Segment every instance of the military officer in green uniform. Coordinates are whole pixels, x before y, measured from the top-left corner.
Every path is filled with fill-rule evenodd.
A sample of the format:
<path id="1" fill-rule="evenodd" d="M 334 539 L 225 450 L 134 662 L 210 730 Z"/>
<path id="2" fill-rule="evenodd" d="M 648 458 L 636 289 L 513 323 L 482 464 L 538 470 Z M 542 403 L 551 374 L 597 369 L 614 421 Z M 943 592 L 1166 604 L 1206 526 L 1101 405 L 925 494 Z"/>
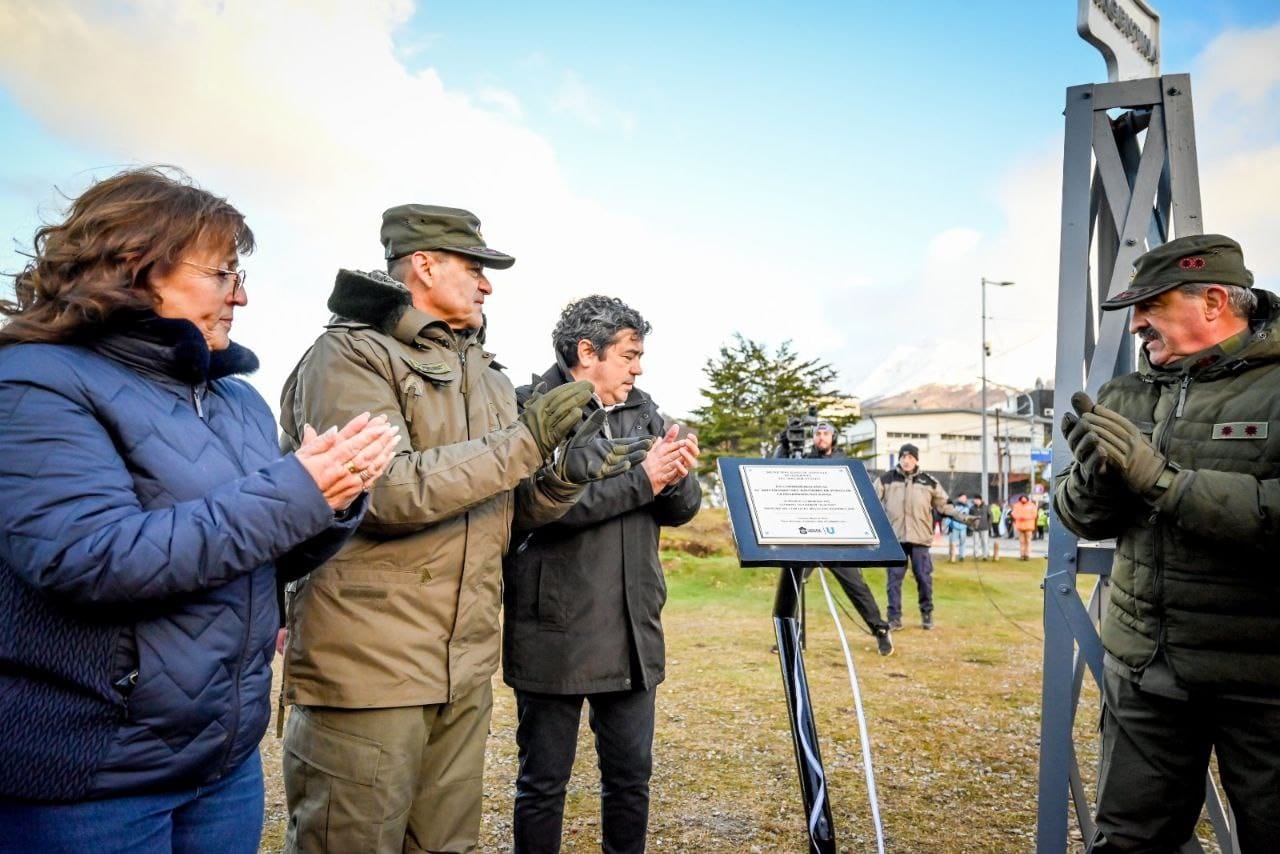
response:
<path id="1" fill-rule="evenodd" d="M 1175 850 L 1191 837 L 1204 800 L 1204 781 L 1211 751 L 1216 751 L 1221 778 L 1236 819 L 1241 852 L 1272 850 L 1280 836 L 1280 578 L 1275 557 L 1280 541 L 1280 430 L 1272 437 L 1268 427 L 1280 423 L 1280 303 L 1275 295 L 1255 288 L 1238 243 L 1219 234 L 1173 239 L 1138 258 L 1130 287 L 1102 304 L 1104 311 L 1133 307 L 1129 330 L 1142 339 L 1141 369 L 1103 385 L 1097 404 L 1078 392 L 1063 425 L 1074 460 L 1058 478 L 1054 507 L 1065 526 L 1083 538 L 1116 538 L 1111 597 L 1103 619 L 1104 709 L 1094 852 Z"/>
<path id="2" fill-rule="evenodd" d="M 476 216 L 463 209 L 409 203 L 385 211 L 381 232 L 388 273 L 341 270 L 327 304 L 334 316 L 288 378 L 280 406 L 285 448 L 296 448 L 303 425 L 346 424 L 343 412 L 381 414 L 400 429 L 401 443 L 383 478 L 372 486 L 361 528 L 329 563 L 293 584 L 288 600 L 282 695 L 293 708 L 285 730 L 282 765 L 290 821 L 284 847 L 291 852 L 471 852 L 478 846 L 485 747 L 492 705 L 491 678 L 498 666 L 502 560 L 514 526 L 529 529 L 557 520 L 572 507 L 589 482 L 624 472 L 644 458 L 649 441 L 592 439 L 591 421 L 579 426 L 593 390 L 590 382 L 567 383 L 532 395 L 518 414 L 513 386 L 486 345 L 484 304 L 493 291 L 487 269 L 509 269 L 516 259 L 486 245 Z"/>

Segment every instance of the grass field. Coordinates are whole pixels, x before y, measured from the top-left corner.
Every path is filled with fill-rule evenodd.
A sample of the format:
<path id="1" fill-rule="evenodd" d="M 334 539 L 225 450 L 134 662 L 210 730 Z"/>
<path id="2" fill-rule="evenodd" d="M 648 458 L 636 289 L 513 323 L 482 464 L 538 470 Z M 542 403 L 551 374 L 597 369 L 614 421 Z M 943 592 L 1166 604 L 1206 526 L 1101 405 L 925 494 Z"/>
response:
<path id="1" fill-rule="evenodd" d="M 895 634 L 896 655 L 881 658 L 864 627 L 839 613 L 849 638 L 868 721 L 871 752 L 888 850 L 903 852 L 1027 852 L 1035 848 L 1043 561 L 1004 560 L 994 563 L 936 564 L 936 630 L 919 629 L 913 580 L 906 582 L 907 628 Z M 708 511 L 663 539 L 669 598 L 664 620 L 668 642 L 668 678 L 659 691 L 649 848 L 655 851 L 706 852 L 805 851 L 806 843 L 799 787 L 777 657 L 773 653 L 772 604 L 778 570 L 738 568 L 722 512 Z M 808 585 L 808 646 L 805 657 L 840 851 L 875 851 L 875 833 L 867 797 L 857 723 L 847 669 L 817 576 Z M 508 850 L 515 757 L 512 694 L 495 679 L 495 713 L 488 753 L 481 849 Z M 585 725 L 566 809 L 565 852 L 598 851 L 598 787 L 593 752 Z M 279 746 L 272 730 L 263 743 L 268 777 L 266 851 L 279 850 L 285 809 L 279 779 Z M 1093 776 L 1096 692 L 1087 687 L 1076 735 L 1086 776 Z M 870 569 L 865 575 L 884 606 L 884 572 Z M 847 601 L 832 581 L 832 595 L 852 614 Z M 1077 838 L 1068 850 L 1084 850 Z"/>

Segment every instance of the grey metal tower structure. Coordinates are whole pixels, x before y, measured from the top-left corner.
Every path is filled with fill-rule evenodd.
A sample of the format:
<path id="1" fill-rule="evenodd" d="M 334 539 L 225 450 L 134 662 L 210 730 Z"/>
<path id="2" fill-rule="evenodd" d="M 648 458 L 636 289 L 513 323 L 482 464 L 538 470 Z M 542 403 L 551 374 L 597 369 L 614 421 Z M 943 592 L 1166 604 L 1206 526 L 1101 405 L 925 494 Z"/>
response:
<path id="1" fill-rule="evenodd" d="M 1203 233 L 1190 78 L 1184 74 L 1073 87 L 1067 90 L 1066 106 L 1054 415 L 1070 411 L 1070 395 L 1082 387 L 1094 398 L 1103 382 L 1135 368 L 1133 337 L 1127 333 L 1129 311 L 1100 312 L 1100 302 L 1125 289 L 1133 261 L 1148 249 L 1174 237 Z M 1097 626 L 1106 602 L 1114 544 L 1081 542 L 1061 525 L 1055 515 L 1051 518 L 1048 563 L 1044 580 L 1044 641 L 1037 853 L 1066 852 L 1070 806 L 1086 842 L 1094 832 L 1089 800 L 1080 774 L 1072 733 L 1086 669 L 1101 686 L 1103 652 Z M 1211 777 L 1205 782 L 1209 814 L 1223 852 L 1235 851 L 1229 814 Z M 1065 438 L 1055 429 L 1052 457 L 1059 462 L 1071 459 Z M 1076 592 L 1080 573 L 1096 578 L 1087 602 Z M 1202 851 L 1194 838 L 1181 850 Z"/>

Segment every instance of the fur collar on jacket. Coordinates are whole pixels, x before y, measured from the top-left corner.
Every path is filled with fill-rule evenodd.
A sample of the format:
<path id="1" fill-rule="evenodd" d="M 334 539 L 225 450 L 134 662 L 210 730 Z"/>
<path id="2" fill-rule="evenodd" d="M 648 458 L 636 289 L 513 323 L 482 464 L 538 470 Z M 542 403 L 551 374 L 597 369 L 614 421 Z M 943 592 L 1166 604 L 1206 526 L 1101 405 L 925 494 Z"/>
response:
<path id="1" fill-rule="evenodd" d="M 412 305 L 412 297 L 406 286 L 381 271 L 364 272 L 340 269 L 335 280 L 334 288 L 327 302 L 329 310 L 341 317 L 367 324 L 389 335 Z"/>
<path id="2" fill-rule="evenodd" d="M 199 384 L 238 374 L 248 374 L 257 370 L 260 362 L 250 350 L 233 342 L 226 350 L 211 351 L 199 329 L 188 320 L 159 317 L 151 310 L 118 312 L 101 335 L 85 343 L 88 347 L 142 374 L 164 379 L 175 379 L 188 384 Z"/>
<path id="3" fill-rule="evenodd" d="M 473 333 L 469 330 L 451 330 L 445 322 L 414 307 L 411 293 L 405 285 L 381 271 L 364 272 L 356 270 L 340 269 L 335 280 L 334 288 L 327 302 L 328 309 L 339 317 L 369 325 L 387 335 L 408 341 L 428 325 L 450 333 L 459 338 L 474 337 L 477 342 L 484 343 L 485 327 Z M 407 324 L 405 328 L 400 328 L 403 321 Z"/>

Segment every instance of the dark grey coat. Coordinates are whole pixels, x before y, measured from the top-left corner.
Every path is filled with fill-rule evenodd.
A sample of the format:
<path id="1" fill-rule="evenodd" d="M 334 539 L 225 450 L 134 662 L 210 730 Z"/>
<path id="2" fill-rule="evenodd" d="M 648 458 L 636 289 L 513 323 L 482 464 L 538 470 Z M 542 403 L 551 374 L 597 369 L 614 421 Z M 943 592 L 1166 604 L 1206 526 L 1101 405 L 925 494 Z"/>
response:
<path id="1" fill-rule="evenodd" d="M 584 694 L 650 688 L 665 679 L 665 647 L 660 614 L 666 600 L 666 587 L 658 552 L 659 526 L 678 526 L 693 518 L 700 506 L 700 487 L 692 474 L 655 496 L 644 469 L 638 467 L 621 475 L 588 486 L 577 504 L 557 521 L 530 532 L 517 531 L 504 565 L 504 612 L 503 667 L 505 683 L 522 690 L 556 694 Z M 625 402 L 610 411 L 608 423 L 613 437 L 662 435 L 663 425 L 656 405 L 646 393 L 634 388 Z M 556 365 L 542 377 L 549 389 L 569 381 L 568 373 Z M 516 390 L 521 406 L 530 394 L 531 386 Z"/>

